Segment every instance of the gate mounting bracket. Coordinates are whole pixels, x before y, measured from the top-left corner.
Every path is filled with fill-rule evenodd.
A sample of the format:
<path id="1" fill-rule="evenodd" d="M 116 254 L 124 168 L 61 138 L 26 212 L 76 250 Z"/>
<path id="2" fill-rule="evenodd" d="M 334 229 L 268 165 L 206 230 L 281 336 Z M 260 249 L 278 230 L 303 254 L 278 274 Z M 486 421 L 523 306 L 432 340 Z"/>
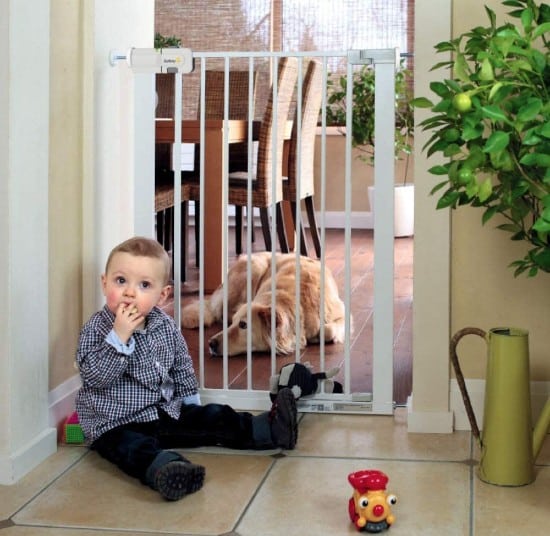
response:
<path id="1" fill-rule="evenodd" d="M 188 74 L 194 70 L 194 64 L 192 54 L 192 50 L 188 48 L 167 48 L 163 49 L 145 48 L 131 48 L 125 53 L 112 50 L 109 57 L 110 64 L 114 66 L 118 60 L 125 60 L 134 73 L 177 73 Z"/>
<path id="2" fill-rule="evenodd" d="M 348 51 L 348 61 L 352 64 L 361 64 L 365 65 L 383 63 L 395 64 L 397 67 L 399 64 L 399 51 L 398 47 L 393 49 L 373 49 L 351 50 Z"/>

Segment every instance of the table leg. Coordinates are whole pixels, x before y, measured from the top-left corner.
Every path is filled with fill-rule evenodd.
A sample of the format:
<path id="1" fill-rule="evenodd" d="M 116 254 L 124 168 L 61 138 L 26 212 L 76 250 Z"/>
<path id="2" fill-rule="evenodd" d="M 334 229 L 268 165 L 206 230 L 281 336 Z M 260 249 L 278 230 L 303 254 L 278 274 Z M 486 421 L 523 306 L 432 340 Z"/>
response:
<path id="1" fill-rule="evenodd" d="M 224 238 L 224 228 L 227 217 L 227 207 L 225 203 L 225 190 L 228 186 L 223 184 L 223 165 L 226 150 L 223 143 L 223 128 L 207 128 L 205 134 L 205 146 L 204 157 L 205 180 L 204 197 L 201 201 L 204 217 L 204 232 L 201 238 L 201 244 L 204 248 L 204 264 L 203 264 L 205 292 L 212 292 L 222 283 L 225 277 L 223 270 L 223 257 L 226 250 Z"/>

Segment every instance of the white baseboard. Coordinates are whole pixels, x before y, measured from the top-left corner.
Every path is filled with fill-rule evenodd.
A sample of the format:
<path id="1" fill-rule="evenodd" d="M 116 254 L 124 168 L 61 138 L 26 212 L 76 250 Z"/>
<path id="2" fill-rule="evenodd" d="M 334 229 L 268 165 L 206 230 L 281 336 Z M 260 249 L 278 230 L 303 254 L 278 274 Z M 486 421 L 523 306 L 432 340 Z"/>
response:
<path id="1" fill-rule="evenodd" d="M 407 399 L 408 412 L 407 419 L 408 433 L 453 433 L 453 416 L 452 412 L 424 412 L 412 411 L 412 396 Z"/>
<path id="2" fill-rule="evenodd" d="M 471 428 L 465 409 L 461 393 L 456 379 L 450 380 L 450 407 L 454 415 L 454 430 L 470 430 Z M 484 392 L 485 394 L 485 380 L 473 379 L 467 379 L 465 383 L 476 419 L 479 428 L 483 429 Z M 550 382 L 531 382 L 530 388 L 531 392 L 531 401 L 533 420 L 535 422 L 550 394 Z"/>
<path id="3" fill-rule="evenodd" d="M 350 226 L 354 229 L 373 229 L 373 217 L 371 212 L 359 212 L 351 212 L 350 217 Z M 324 219 L 326 228 L 337 229 L 345 228 L 346 224 L 346 217 L 345 212 L 325 212 Z M 317 213 L 317 222 L 320 227 L 321 225 L 321 217 L 320 213 Z M 303 215 L 303 219 L 304 223 L 307 222 L 307 216 Z"/>
<path id="4" fill-rule="evenodd" d="M 354 229 L 373 229 L 373 217 L 371 212 L 359 211 L 351 212 L 350 219 L 350 227 Z M 345 212 L 329 211 L 324 214 L 324 226 L 328 229 L 341 229 L 345 228 L 346 222 Z M 234 214 L 234 207 L 228 207 L 228 216 L 229 226 L 233 228 L 235 219 Z M 309 224 L 306 212 L 302 214 L 302 220 L 304 227 L 308 228 Z M 321 213 L 317 211 L 316 216 L 318 225 L 322 226 Z M 259 215 L 255 214 L 254 219 L 256 227 L 260 225 L 260 220 Z M 189 216 L 194 215 L 194 209 L 191 204 L 189 208 Z M 189 225 L 194 226 L 194 218 L 190 218 Z M 246 217 L 243 217 L 243 225 L 246 226 Z"/>
<path id="5" fill-rule="evenodd" d="M 60 430 L 66 418 L 74 411 L 76 394 L 81 385 L 80 374 L 76 374 L 52 390 L 48 395 L 49 411 L 49 420 L 50 426 Z"/>
<path id="6" fill-rule="evenodd" d="M 0 485 L 6 485 L 13 484 L 38 465 L 57 450 L 57 445 L 61 438 L 64 421 L 74 410 L 75 397 L 80 384 L 80 375 L 76 374 L 48 393 L 49 426 L 18 451 L 12 454 L 4 456 L 0 455 Z"/>
<path id="7" fill-rule="evenodd" d="M 15 483 L 26 474 L 37 466 L 48 457 L 56 452 L 57 448 L 57 434 L 55 428 L 46 428 L 26 445 L 18 451 L 10 455 L 4 456 L 0 456 L 0 485 L 9 485 Z"/>

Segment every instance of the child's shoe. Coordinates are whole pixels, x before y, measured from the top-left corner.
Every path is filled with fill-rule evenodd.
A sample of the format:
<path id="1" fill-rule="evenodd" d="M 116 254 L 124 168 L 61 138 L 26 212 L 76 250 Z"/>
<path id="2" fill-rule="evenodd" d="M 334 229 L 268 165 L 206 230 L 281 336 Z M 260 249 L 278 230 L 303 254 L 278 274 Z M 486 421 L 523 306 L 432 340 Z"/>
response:
<path id="1" fill-rule="evenodd" d="M 272 440 L 275 446 L 289 450 L 294 449 L 297 441 L 298 433 L 297 416 L 296 401 L 293 392 L 288 388 L 284 388 L 279 391 L 270 411 L 270 421 Z"/>
<path id="2" fill-rule="evenodd" d="M 205 467 L 187 461 L 177 460 L 168 463 L 160 467 L 155 474 L 155 487 L 163 497 L 167 500 L 173 501 L 178 500 L 189 494 L 197 491 L 202 488 L 205 476 Z"/>

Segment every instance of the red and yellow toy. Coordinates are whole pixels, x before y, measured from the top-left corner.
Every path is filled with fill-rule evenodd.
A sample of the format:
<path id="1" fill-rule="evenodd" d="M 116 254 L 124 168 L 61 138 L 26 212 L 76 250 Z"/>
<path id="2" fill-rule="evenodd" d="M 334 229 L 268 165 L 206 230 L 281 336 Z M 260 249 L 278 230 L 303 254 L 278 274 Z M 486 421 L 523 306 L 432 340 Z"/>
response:
<path id="1" fill-rule="evenodd" d="M 361 470 L 348 475 L 348 480 L 354 489 L 353 495 L 349 501 L 349 513 L 351 520 L 359 531 L 364 531 L 372 533 L 376 533 L 381 532 L 389 528 L 395 522 L 395 518 L 390 507 L 396 504 L 397 500 L 396 495 L 386 493 L 386 486 L 389 479 L 386 474 L 378 470 Z"/>

